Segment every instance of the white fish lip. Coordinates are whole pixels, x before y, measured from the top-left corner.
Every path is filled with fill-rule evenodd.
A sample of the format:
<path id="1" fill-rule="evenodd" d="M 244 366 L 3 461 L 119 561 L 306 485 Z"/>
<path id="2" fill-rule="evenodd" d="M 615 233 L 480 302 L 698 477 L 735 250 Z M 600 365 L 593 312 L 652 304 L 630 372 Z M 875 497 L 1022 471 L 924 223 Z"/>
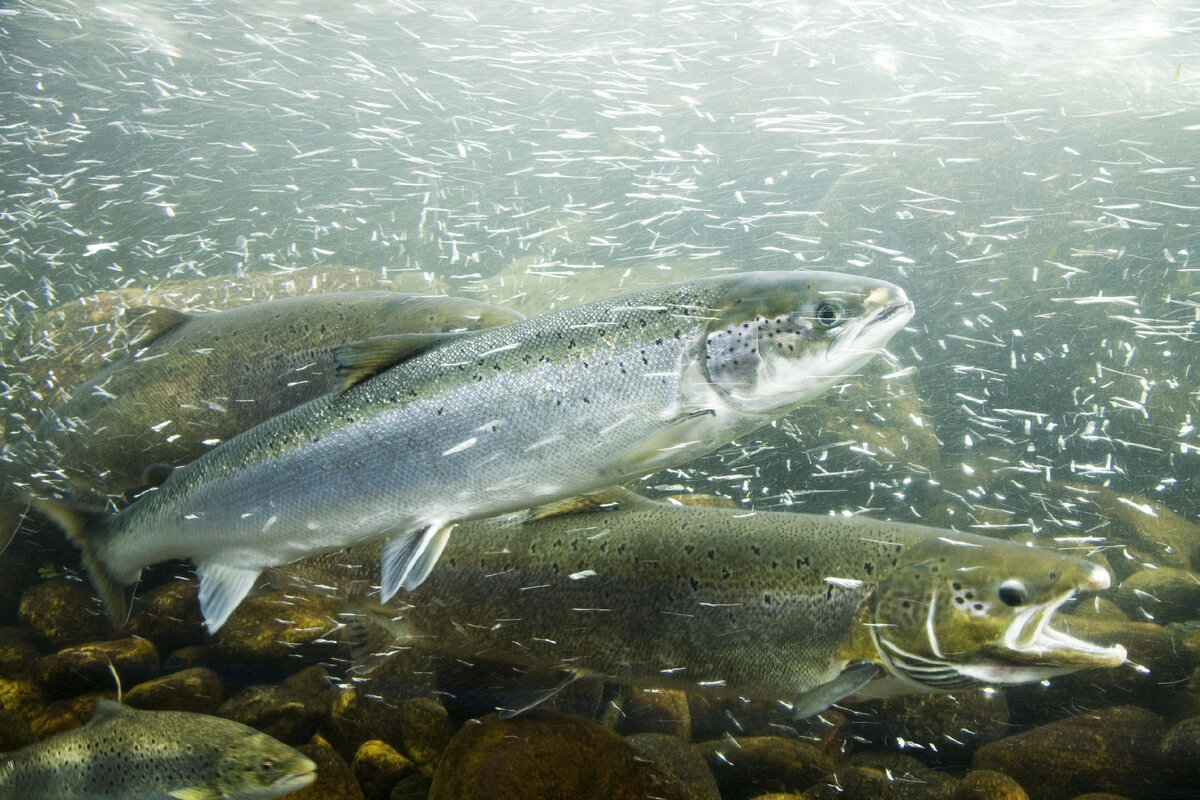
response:
<path id="1" fill-rule="evenodd" d="M 317 765 L 309 759 L 303 769 L 284 777 L 272 784 L 271 791 L 279 793 L 272 796 L 280 796 L 291 793 L 311 785 L 317 777 Z"/>

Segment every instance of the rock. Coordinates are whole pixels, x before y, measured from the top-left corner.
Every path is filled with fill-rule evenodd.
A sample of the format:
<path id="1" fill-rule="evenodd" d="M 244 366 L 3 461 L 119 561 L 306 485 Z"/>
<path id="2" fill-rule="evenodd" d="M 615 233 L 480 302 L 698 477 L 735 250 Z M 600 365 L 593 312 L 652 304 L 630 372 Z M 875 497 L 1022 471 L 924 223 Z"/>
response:
<path id="1" fill-rule="evenodd" d="M 363 687 L 348 686 L 337 689 L 331 704 L 328 734 L 329 741 L 340 754 L 349 754 L 350 760 L 364 742 L 371 740 L 379 740 L 399 750 L 404 749 L 399 706 L 388 703 L 376 695 L 367 693 Z"/>
<path id="2" fill-rule="evenodd" d="M 990 770 L 971 770 L 959 782 L 951 800 L 1029 800 L 1028 795 L 1016 781 L 1003 773 Z"/>
<path id="3" fill-rule="evenodd" d="M 774 736 L 750 736 L 733 739 L 729 738 L 695 744 L 696 749 L 709 765 L 725 799 L 749 798 L 759 794 L 771 792 L 801 792 L 834 771 L 834 761 L 830 755 L 812 743 Z"/>
<path id="4" fill-rule="evenodd" d="M 808 789 L 801 795 L 807 800 L 885 800 L 888 796 L 890 784 L 886 774 L 881 770 L 861 766 L 847 765 L 838 770 L 836 775 L 831 775 Z"/>
<path id="5" fill-rule="evenodd" d="M 364 800 L 364 796 L 349 765 L 330 745 L 327 741 L 318 735 L 314 735 L 309 743 L 296 748 L 317 764 L 317 777 L 313 784 L 297 792 L 287 795 L 288 800 Z"/>
<path id="6" fill-rule="evenodd" d="M 217 715 L 240 722 L 264 732 L 289 745 L 298 746 L 311 738 L 327 717 L 328 706 L 320 700 L 292 687 L 281 686 L 253 686 L 245 689 L 226 700 L 217 710 Z"/>
<path id="7" fill-rule="evenodd" d="M 617 718 L 615 727 L 618 733 L 625 736 L 641 733 L 662 733 L 675 736 L 686 742 L 691 742 L 691 722 L 687 695 L 680 690 L 662 690 L 625 686 L 620 693 L 620 714 Z"/>
<path id="8" fill-rule="evenodd" d="M 1105 596 L 1093 595 L 1080 599 L 1070 610 L 1070 616 L 1076 617 L 1095 618 L 1116 623 L 1129 621 L 1129 617 L 1114 601 Z"/>
<path id="9" fill-rule="evenodd" d="M 94 690 L 110 687 L 115 689 L 113 671 L 124 681 L 134 683 L 154 676 L 158 673 L 160 664 L 158 651 L 149 640 L 137 638 L 126 638 L 82 644 L 64 649 L 40 659 L 36 666 L 39 681 L 47 688 L 60 694 L 69 691 Z"/>
<path id="10" fill-rule="evenodd" d="M 177 671 L 202 666 L 210 662 L 207 646 L 188 646 L 171 652 L 163 662 L 163 669 L 169 672 Z"/>
<path id="11" fill-rule="evenodd" d="M 1090 792 L 1084 794 L 1078 795 L 1071 800 L 1131 800 L 1125 796 L 1104 792 Z M 1185 794 L 1184 797 L 1191 797 L 1191 794 Z"/>
<path id="12" fill-rule="evenodd" d="M 18 616 L 21 625 L 31 632 L 49 649 L 56 650 L 89 642 L 111 639 L 115 634 L 91 588 L 76 580 L 56 579 L 32 586 L 22 594 Z"/>
<path id="13" fill-rule="evenodd" d="M 433 777 L 438 761 L 454 735 L 446 710 L 436 701 L 429 698 L 412 698 L 403 702 L 400 711 L 400 728 L 404 750 L 425 776 Z"/>
<path id="14" fill-rule="evenodd" d="M 1167 567 L 1155 569 L 1144 569 L 1132 574 L 1122 582 L 1115 595 L 1115 600 L 1130 617 L 1137 620 L 1147 620 L 1163 624 L 1200 619 L 1200 575 L 1189 570 Z"/>
<path id="15" fill-rule="evenodd" d="M 989 694 L 979 690 L 966 690 L 950 695 L 908 695 L 875 702 L 863 707 L 872 719 L 880 724 L 883 738 L 890 745 L 903 741 L 927 748 L 929 760 L 942 764 L 967 764 L 978 746 L 1002 738 L 1010 732 L 1008 704 L 1002 693 Z"/>
<path id="16" fill-rule="evenodd" d="M 0 674 L 12 678 L 35 678 L 33 665 L 43 655 L 26 629 L 13 626 L 0 628 Z"/>
<path id="17" fill-rule="evenodd" d="M 27 721 L 21 716 L 13 712 L 0 707 L 0 754 L 19 749 L 35 742 L 37 738 Z"/>
<path id="18" fill-rule="evenodd" d="M 1165 785 L 1200 786 L 1200 716 L 1185 719 L 1168 730 L 1160 745 L 1161 766 Z"/>
<path id="19" fill-rule="evenodd" d="M 587 720 L 536 710 L 505 721 L 493 715 L 463 725 L 446 750 L 435 773 L 427 800 L 534 800 L 565 798 L 576 800 L 640 800 L 651 796 L 665 800 L 688 800 L 687 789 L 666 770 L 644 760 L 613 731 Z"/>
<path id="20" fill-rule="evenodd" d="M 400 780 L 392 790 L 389 800 L 427 800 L 433 782 L 427 777 L 418 773 L 406 777 Z"/>
<path id="21" fill-rule="evenodd" d="M 5 550 L 0 558 L 0 620 L 14 620 L 17 616 L 23 593 L 41 580 L 37 570 L 37 563 L 31 556 L 27 548 L 21 547 L 18 541 L 14 540 L 11 546 Z M 0 526 L 10 523 L 6 517 L 0 516 Z M 8 532 L 0 529 L 0 539 Z"/>
<path id="22" fill-rule="evenodd" d="M 369 740 L 360 746 L 351 763 L 351 768 L 366 800 L 388 800 L 395 785 L 403 778 L 417 770 L 412 762 L 389 745 L 379 740 Z"/>
<path id="23" fill-rule="evenodd" d="M 195 579 L 176 579 L 151 589 L 139 598 L 128 626 L 128 633 L 151 640 L 161 653 L 170 653 L 184 647 L 203 645 L 208 639 L 198 601 L 198 585 Z"/>
<path id="24" fill-rule="evenodd" d="M 1034 800 L 1066 800 L 1081 792 L 1102 791 L 1142 796 L 1152 793 L 1158 777 L 1158 750 L 1166 727 L 1158 715 L 1137 707 L 1118 706 L 1051 723 L 981 747 L 975 754 L 973 768 L 999 771 L 1013 777 Z"/>
<path id="25" fill-rule="evenodd" d="M 190 668 L 138 684 L 125 693 L 124 702 L 128 705 L 141 709 L 186 711 L 200 713 L 211 713 L 213 709 L 221 704 L 225 696 L 225 686 L 219 675 L 208 668 Z"/>
<path id="26" fill-rule="evenodd" d="M 116 701 L 116 691 L 83 694 L 50 704 L 29 724 L 40 740 L 81 726 L 93 717 L 96 699 L 101 697 Z"/>
<path id="27" fill-rule="evenodd" d="M 804 795 L 785 793 L 769 793 L 755 796 L 752 800 L 804 800 Z"/>
<path id="28" fill-rule="evenodd" d="M 950 775 L 929 768 L 911 756 L 893 751 L 867 751 L 853 756 L 850 760 L 852 768 L 866 769 L 878 772 L 884 779 L 883 796 L 891 800 L 950 800 L 957 786 L 957 781 Z M 841 782 L 843 770 L 839 769 L 836 775 L 836 782 Z M 847 794 L 845 800 L 849 800 L 853 795 Z M 874 783 L 873 776 L 870 783 Z M 872 797 L 880 795 L 867 795 Z"/>
<path id="29" fill-rule="evenodd" d="M 718 739 L 725 735 L 742 736 L 770 736 L 788 732 L 795 727 L 789 711 L 777 702 L 746 699 L 696 693 L 688 696 L 689 712 L 692 722 L 692 740 L 697 742 Z"/>
<path id="30" fill-rule="evenodd" d="M 46 700 L 42 691 L 37 685 L 29 681 L 0 678 L 0 708 L 15 715 L 29 724 L 46 709 Z"/>
<path id="31" fill-rule="evenodd" d="M 210 658 L 221 662 L 265 668 L 296 669 L 301 666 L 335 658 L 340 654 L 337 643 L 326 638 L 340 609 L 335 601 L 294 592 L 274 592 L 266 595 L 245 598 L 212 639 Z"/>
<path id="32" fill-rule="evenodd" d="M 710 769 L 697 751 L 684 740 L 673 734 L 661 733 L 639 733 L 626 736 L 625 741 L 644 758 L 669 771 L 687 790 L 690 800 L 721 800 L 720 791 Z"/>

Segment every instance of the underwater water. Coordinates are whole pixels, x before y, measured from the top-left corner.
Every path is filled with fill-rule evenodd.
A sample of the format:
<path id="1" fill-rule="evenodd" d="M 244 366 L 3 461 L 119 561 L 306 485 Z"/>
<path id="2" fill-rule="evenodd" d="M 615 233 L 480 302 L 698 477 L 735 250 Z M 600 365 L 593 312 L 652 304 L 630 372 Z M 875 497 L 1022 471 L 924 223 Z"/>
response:
<path id="1" fill-rule="evenodd" d="M 456 653 L 406 649 L 364 673 L 337 601 L 292 587 L 260 588 L 215 636 L 201 625 L 192 568 L 172 561 L 144 573 L 129 626 L 114 629 L 94 597 L 75 548 L 35 515 L 0 560 L 0 749 L 14 749 L 82 725 L 97 696 L 115 697 L 111 662 L 132 705 L 228 716 L 300 748 L 319 765 L 311 797 L 788 797 L 1076 797 L 1093 791 L 1136 799 L 1190 795 L 1200 776 L 1200 389 L 1200 263 L 1190 263 L 1200 239 L 1200 6 L 1184 2 L 684 2 L 227 2 L 84 2 L 0 2 L 0 373 L 7 461 L 53 405 L 127 351 L 115 322 L 122 307 L 155 304 L 198 313 L 322 291 L 385 290 L 466 297 L 531 317 L 656 284 L 753 271 L 821 269 L 885 280 L 904 288 L 917 313 L 874 361 L 807 405 L 713 453 L 626 484 L 648 496 L 716 495 L 740 513 L 778 511 L 916 523 L 1058 549 L 1104 566 L 1112 587 L 1071 601 L 1057 614 L 1077 637 L 1128 651 L 1123 665 L 929 695 L 840 702 L 814 719 L 794 720 L 792 700 L 581 679 L 511 721 L 488 715 L 539 675 Z M 101 480 L 105 469 L 88 460 L 50 465 Z"/>

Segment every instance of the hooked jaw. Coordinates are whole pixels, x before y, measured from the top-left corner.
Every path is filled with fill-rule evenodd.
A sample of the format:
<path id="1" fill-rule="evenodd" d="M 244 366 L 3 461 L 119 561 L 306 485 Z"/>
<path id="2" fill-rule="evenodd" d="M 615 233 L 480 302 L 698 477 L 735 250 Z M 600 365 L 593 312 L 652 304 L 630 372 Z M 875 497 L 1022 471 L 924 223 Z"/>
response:
<path id="1" fill-rule="evenodd" d="M 839 333 L 833 347 L 828 352 L 829 359 L 843 357 L 852 353 L 859 355 L 865 360 L 873 356 L 902 328 L 911 320 L 915 312 L 914 306 L 902 288 L 889 285 L 872 289 L 864 302 L 876 310 Z"/>

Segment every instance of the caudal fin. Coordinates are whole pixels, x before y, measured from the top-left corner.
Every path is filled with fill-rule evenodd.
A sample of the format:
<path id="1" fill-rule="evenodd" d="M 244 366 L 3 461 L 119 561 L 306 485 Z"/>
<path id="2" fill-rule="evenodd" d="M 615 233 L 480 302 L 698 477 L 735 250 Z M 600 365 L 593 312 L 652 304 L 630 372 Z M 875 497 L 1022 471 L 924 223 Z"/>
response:
<path id="1" fill-rule="evenodd" d="M 98 555 L 97 540 L 101 535 L 111 514 L 103 511 L 81 508 L 57 499 L 36 498 L 32 501 L 35 508 L 62 529 L 68 539 L 80 548 L 83 565 L 93 586 L 100 598 L 110 619 L 115 627 L 123 627 L 129 619 L 136 582 L 126 585 L 113 576 Z"/>

